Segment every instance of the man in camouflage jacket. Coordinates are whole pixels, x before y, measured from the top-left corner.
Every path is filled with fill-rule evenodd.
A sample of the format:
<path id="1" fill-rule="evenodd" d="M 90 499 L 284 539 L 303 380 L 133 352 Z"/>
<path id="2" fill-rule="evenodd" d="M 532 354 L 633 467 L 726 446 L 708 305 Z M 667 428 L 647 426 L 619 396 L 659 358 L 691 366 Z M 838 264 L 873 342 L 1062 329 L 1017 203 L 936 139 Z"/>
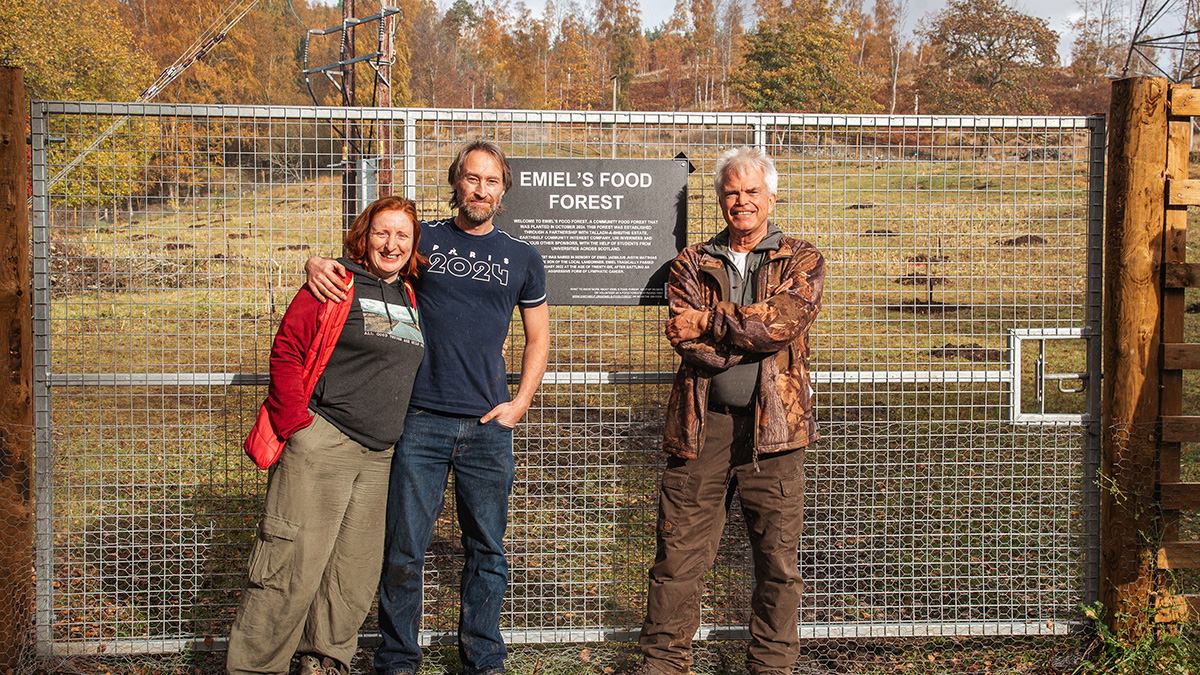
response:
<path id="1" fill-rule="evenodd" d="M 690 672 L 692 638 L 699 625 L 703 579 L 715 558 L 728 507 L 736 490 L 741 502 L 753 554 L 755 578 L 746 665 L 751 675 L 790 674 L 799 651 L 798 610 L 802 588 L 796 556 L 803 522 L 804 448 L 819 439 L 814 419 L 809 368 L 808 333 L 820 308 L 825 272 L 823 257 L 810 243 L 786 236 L 769 219 L 776 200 L 778 178 L 772 159 L 760 150 L 738 147 L 723 154 L 716 167 L 715 187 L 727 228 L 707 242 L 686 248 L 672 264 L 668 285 L 670 316 L 664 332 L 682 358 L 667 408 L 664 448 L 669 455 L 660 490 L 656 560 L 649 573 L 648 609 L 638 645 L 646 658 L 641 672 L 648 675 L 678 675 Z"/>

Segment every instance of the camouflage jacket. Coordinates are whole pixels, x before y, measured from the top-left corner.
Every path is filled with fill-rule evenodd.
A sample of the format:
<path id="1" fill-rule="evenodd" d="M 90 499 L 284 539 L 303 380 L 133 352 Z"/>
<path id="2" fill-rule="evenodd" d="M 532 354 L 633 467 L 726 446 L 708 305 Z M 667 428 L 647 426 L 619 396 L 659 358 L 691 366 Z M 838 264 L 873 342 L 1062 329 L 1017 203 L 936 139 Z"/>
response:
<path id="1" fill-rule="evenodd" d="M 667 291 L 671 317 L 691 308 L 712 311 L 707 333 L 698 339 L 684 341 L 675 347 L 683 359 L 674 381 L 667 410 L 663 447 L 666 452 L 685 459 L 696 458 L 701 450 L 712 375 L 739 363 L 745 356 L 769 354 L 761 360 L 755 403 L 755 456 L 803 447 L 819 439 L 813 412 L 813 391 L 810 380 L 808 334 L 821 305 L 825 273 L 824 258 L 811 243 L 783 235 L 774 225 L 760 247 L 772 244 L 754 275 L 756 303 L 742 306 L 729 301 L 730 287 L 723 261 L 704 249 L 715 246 L 729 246 L 727 230 L 707 242 L 684 249 L 671 265 Z M 790 286 L 777 290 L 790 280 Z"/>

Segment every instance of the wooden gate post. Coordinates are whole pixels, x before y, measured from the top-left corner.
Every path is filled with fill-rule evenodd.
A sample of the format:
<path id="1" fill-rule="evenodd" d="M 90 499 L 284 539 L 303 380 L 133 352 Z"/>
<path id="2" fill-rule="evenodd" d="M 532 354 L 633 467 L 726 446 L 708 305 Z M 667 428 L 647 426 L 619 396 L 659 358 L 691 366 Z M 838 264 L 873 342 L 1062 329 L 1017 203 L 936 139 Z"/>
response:
<path id="1" fill-rule="evenodd" d="M 1109 130 L 1105 240 L 1103 339 L 1100 598 L 1108 610 L 1108 627 L 1121 634 L 1137 636 L 1150 623 L 1146 619 L 1154 605 L 1156 550 L 1161 523 L 1156 493 L 1157 425 L 1160 401 L 1159 374 L 1161 299 L 1161 276 L 1168 139 L 1168 81 L 1162 78 L 1136 77 L 1113 82 Z"/>
<path id="2" fill-rule="evenodd" d="M 21 671 L 18 667 L 32 634 L 33 616 L 32 578 L 33 562 L 32 470 L 33 465 L 32 338 L 29 214 L 27 204 L 27 176 L 26 129 L 28 113 L 23 88 L 23 70 L 0 66 L 0 132 L 0 379 L 0 553 L 0 660 L 0 672 Z"/>

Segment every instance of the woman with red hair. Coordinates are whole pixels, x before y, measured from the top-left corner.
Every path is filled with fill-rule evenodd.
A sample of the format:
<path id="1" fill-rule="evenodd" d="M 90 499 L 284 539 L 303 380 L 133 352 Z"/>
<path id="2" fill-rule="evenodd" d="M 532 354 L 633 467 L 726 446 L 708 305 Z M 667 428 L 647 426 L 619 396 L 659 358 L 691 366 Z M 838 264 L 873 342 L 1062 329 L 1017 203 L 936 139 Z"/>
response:
<path id="1" fill-rule="evenodd" d="M 389 471 L 394 445 L 401 435 L 412 384 L 425 350 L 411 283 L 425 262 L 417 252 L 420 230 L 413 201 L 389 195 L 372 203 L 356 218 L 343 239 L 345 257 L 338 259 L 352 278 L 348 312 L 330 313 L 306 288 L 297 293 L 288 308 L 274 341 L 270 359 L 270 388 L 264 407 L 275 435 L 287 444 L 269 472 L 265 510 L 250 557 L 247 583 L 230 636 L 226 666 L 229 673 L 288 673 L 293 655 L 300 655 L 300 675 L 347 674 L 362 622 L 369 612 L 381 571 Z M 305 371 L 313 351 L 336 339 L 322 372 Z"/>

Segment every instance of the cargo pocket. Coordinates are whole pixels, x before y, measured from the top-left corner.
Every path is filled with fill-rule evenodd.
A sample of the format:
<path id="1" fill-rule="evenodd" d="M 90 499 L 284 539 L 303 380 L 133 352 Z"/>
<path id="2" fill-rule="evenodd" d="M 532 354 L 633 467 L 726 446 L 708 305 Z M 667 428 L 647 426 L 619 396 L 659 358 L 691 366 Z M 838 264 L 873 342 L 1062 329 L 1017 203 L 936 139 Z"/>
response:
<path id="1" fill-rule="evenodd" d="M 780 492 L 782 499 L 780 514 L 779 531 L 781 543 L 789 545 L 797 543 L 802 532 L 803 526 L 805 479 L 803 473 L 797 473 L 784 477 L 780 482 Z"/>
<path id="2" fill-rule="evenodd" d="M 249 582 L 252 586 L 277 590 L 286 590 L 290 576 L 289 570 L 295 554 L 294 541 L 299 527 L 278 517 L 266 515 L 260 523 L 257 536 L 249 559 Z"/>
<path id="3" fill-rule="evenodd" d="M 658 527 L 658 535 L 663 538 L 671 538 L 676 536 L 688 505 L 694 505 L 697 501 L 694 487 L 691 486 L 692 478 L 688 472 L 680 469 L 667 469 L 662 476 L 661 482 Z"/>

